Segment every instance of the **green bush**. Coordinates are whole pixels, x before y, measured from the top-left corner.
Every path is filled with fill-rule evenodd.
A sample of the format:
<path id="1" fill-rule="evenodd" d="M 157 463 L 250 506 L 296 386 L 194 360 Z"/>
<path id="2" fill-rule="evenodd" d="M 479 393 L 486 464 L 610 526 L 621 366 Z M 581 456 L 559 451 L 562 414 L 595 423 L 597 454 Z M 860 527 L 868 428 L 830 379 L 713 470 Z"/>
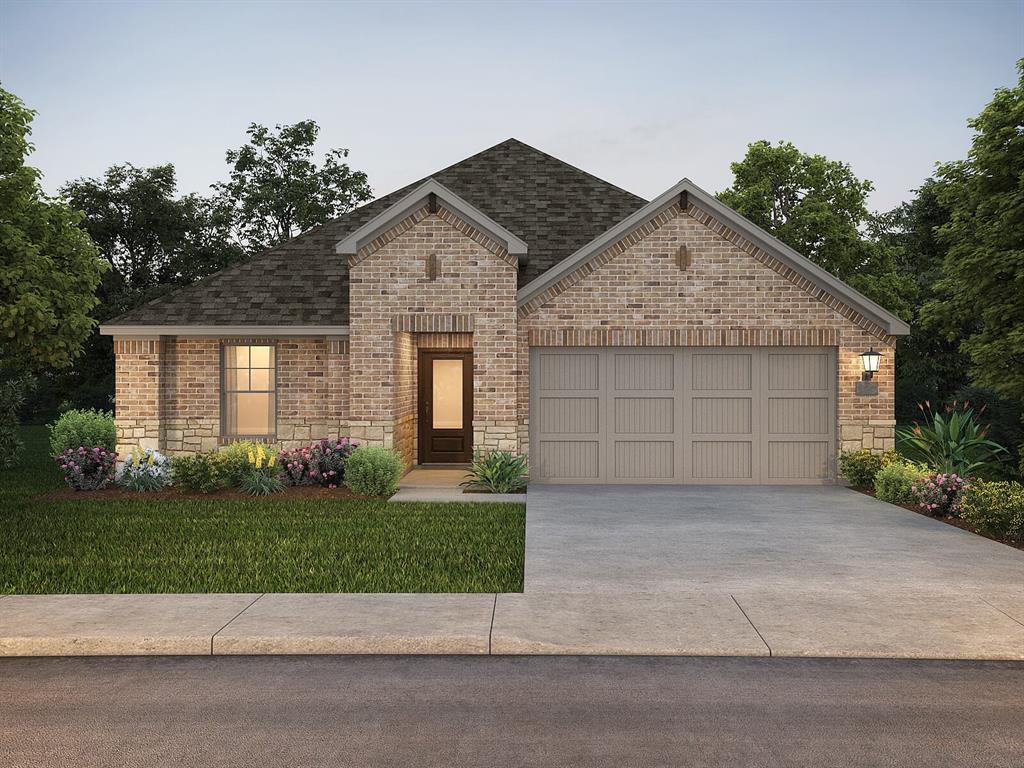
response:
<path id="1" fill-rule="evenodd" d="M 212 452 L 176 457 L 172 459 L 172 469 L 174 485 L 187 492 L 210 493 L 220 489 L 226 482 L 224 471 L 224 462 L 219 453 Z"/>
<path id="2" fill-rule="evenodd" d="M 883 462 L 883 456 L 876 454 L 872 454 L 869 450 L 861 449 L 861 450 L 842 452 L 839 459 L 840 468 L 843 475 L 854 488 L 873 488 L 875 476 L 882 466 Z"/>
<path id="3" fill-rule="evenodd" d="M 19 415 L 26 396 L 35 384 L 35 380 L 25 375 L 0 382 L 0 469 L 9 469 L 19 464 L 24 445 L 20 435 L 19 422 Z"/>
<path id="4" fill-rule="evenodd" d="M 960 501 L 962 519 L 972 524 L 980 531 L 992 536 L 1020 541 L 1024 539 L 1024 486 L 1016 482 L 988 482 L 979 480 L 974 482 L 963 491 Z"/>
<path id="5" fill-rule="evenodd" d="M 934 412 L 930 406 L 918 405 L 924 416 L 923 424 L 915 422 L 911 427 L 898 427 L 896 431 L 896 443 L 901 453 L 912 460 L 924 463 L 943 474 L 955 474 L 964 478 L 975 475 L 980 471 L 992 471 L 1007 453 L 1005 448 L 988 438 L 989 426 L 981 423 L 979 416 L 966 402 L 958 404 L 955 400 L 943 413 Z"/>
<path id="6" fill-rule="evenodd" d="M 466 480 L 460 485 L 480 489 L 493 493 L 514 493 L 523 491 L 526 487 L 528 466 L 527 457 L 502 450 L 496 450 L 485 453 L 475 450 L 472 464 Z"/>
<path id="7" fill-rule="evenodd" d="M 381 447 L 360 446 L 348 458 L 345 465 L 344 482 L 352 490 L 365 496 L 388 497 L 397 491 L 399 481 L 405 468 L 401 455 L 390 449 Z"/>
<path id="8" fill-rule="evenodd" d="M 914 485 L 929 475 L 929 471 L 927 467 L 907 461 L 897 460 L 888 463 L 880 468 L 875 475 L 874 482 L 876 497 L 880 500 L 895 504 L 916 504 L 917 496 L 912 489 Z"/>
<path id="9" fill-rule="evenodd" d="M 100 447 L 110 451 L 115 451 L 117 437 L 113 414 L 108 411 L 89 409 L 87 410 L 70 410 L 63 413 L 49 426 L 51 451 L 54 456 L 60 455 L 69 449 L 83 447 Z"/>
<path id="10" fill-rule="evenodd" d="M 273 447 L 257 441 L 243 440 L 222 447 L 219 452 L 223 477 L 230 486 L 240 488 L 246 476 L 250 474 L 250 465 L 249 454 L 262 448 L 267 454 L 276 455 L 277 450 Z"/>

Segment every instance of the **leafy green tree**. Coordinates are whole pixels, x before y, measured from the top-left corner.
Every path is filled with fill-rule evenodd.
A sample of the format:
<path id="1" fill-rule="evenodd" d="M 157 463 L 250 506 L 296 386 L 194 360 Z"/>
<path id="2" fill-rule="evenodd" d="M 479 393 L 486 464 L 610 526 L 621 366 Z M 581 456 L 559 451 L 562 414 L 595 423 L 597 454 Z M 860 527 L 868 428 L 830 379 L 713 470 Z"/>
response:
<path id="1" fill-rule="evenodd" d="M 848 165 L 822 156 L 805 154 L 788 142 L 771 143 L 763 140 L 750 144 L 743 160 L 732 164 L 734 183 L 718 195 L 719 199 L 791 247 L 877 302 L 905 318 L 911 315 L 916 284 L 899 270 L 893 248 L 870 236 L 874 221 L 867 208 L 867 196 L 873 188 L 870 181 L 857 179 Z"/>
<path id="2" fill-rule="evenodd" d="M 85 215 L 81 225 L 98 245 L 102 256 L 111 268 L 105 273 L 98 290 L 99 304 L 93 309 L 93 317 L 102 323 L 178 286 L 190 284 L 244 258 L 245 252 L 233 239 L 231 210 L 218 199 L 193 194 L 178 196 L 175 168 L 170 164 L 145 169 L 125 164 L 111 167 L 99 178 L 81 178 L 63 185 L 61 192 Z M 43 376 L 27 407 L 31 417 L 51 418 L 60 406 L 110 409 L 114 392 L 114 359 L 111 339 L 93 332 L 85 343 L 83 355 L 71 369 Z"/>
<path id="3" fill-rule="evenodd" d="M 917 191 L 914 199 L 885 214 L 875 217 L 873 224 L 873 237 L 894 252 L 898 270 L 916 283 L 917 298 L 910 318 L 911 334 L 898 339 L 896 361 L 896 419 L 904 424 L 919 417 L 918 403 L 946 403 L 957 397 L 968 384 L 966 357 L 959 351 L 959 341 L 949 339 L 921 317 L 921 305 L 935 297 L 934 287 L 941 277 L 946 248 L 937 238 L 937 229 L 949 222 L 949 211 L 939 198 L 939 182 L 928 178 Z"/>
<path id="4" fill-rule="evenodd" d="M 82 216 L 61 200 L 48 197 L 41 190 L 38 171 L 25 163 L 33 147 L 28 139 L 34 114 L 18 97 L 0 88 L 0 260 L 0 367 L 32 372 L 69 366 L 96 324 L 90 312 L 97 302 L 95 291 L 105 267 L 87 233 L 77 227 Z"/>
<path id="5" fill-rule="evenodd" d="M 277 125 L 273 131 L 254 122 L 248 129 L 249 142 L 237 150 L 229 150 L 225 156 L 231 168 L 229 181 L 213 185 L 234 211 L 236 232 L 249 251 L 256 252 L 272 246 L 342 214 L 372 197 L 365 172 L 352 170 L 344 159 L 350 154 L 348 149 L 328 150 L 319 168 L 312 159 L 319 128 L 315 121 L 307 120 L 290 125 Z"/>
<path id="6" fill-rule="evenodd" d="M 942 164 L 937 171 L 939 201 L 950 210 L 950 221 L 938 229 L 938 239 L 947 248 L 935 296 L 923 309 L 924 320 L 944 331 L 948 341 L 960 340 L 960 350 L 969 357 L 972 382 L 1019 402 L 1024 402 L 1024 59 L 1018 62 L 1019 81 L 1015 87 L 999 89 L 980 115 L 968 122 L 976 132 L 966 160 Z"/>
<path id="7" fill-rule="evenodd" d="M 146 169 L 126 164 L 110 167 L 101 178 L 79 179 L 65 184 L 60 192 L 85 214 L 83 224 L 112 268 L 113 279 L 104 298 L 108 304 L 111 291 L 120 290 L 147 293 L 155 287 L 188 284 L 240 260 L 245 254 L 231 239 L 231 212 L 217 201 L 196 195 L 178 197 L 175 168 L 171 163 Z"/>

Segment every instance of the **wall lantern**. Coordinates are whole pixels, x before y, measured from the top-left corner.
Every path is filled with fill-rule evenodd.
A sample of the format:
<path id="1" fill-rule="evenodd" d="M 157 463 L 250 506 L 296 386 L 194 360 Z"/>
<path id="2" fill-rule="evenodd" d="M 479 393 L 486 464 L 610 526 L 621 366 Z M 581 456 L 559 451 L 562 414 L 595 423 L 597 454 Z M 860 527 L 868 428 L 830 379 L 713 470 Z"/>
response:
<path id="1" fill-rule="evenodd" d="M 879 370 L 881 353 L 874 350 L 872 345 L 869 351 L 865 352 L 860 355 L 863 367 L 863 372 L 862 381 L 870 381 Z"/>

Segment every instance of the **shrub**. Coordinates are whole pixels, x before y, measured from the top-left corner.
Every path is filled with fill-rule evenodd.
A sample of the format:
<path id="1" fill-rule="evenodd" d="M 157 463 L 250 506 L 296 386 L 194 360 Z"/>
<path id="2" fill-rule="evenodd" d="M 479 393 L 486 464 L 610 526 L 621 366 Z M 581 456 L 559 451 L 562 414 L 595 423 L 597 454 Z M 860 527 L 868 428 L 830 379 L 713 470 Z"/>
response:
<path id="1" fill-rule="evenodd" d="M 74 490 L 97 490 L 103 488 L 114 479 L 116 464 L 116 454 L 100 446 L 88 447 L 80 446 L 76 448 L 69 448 L 54 458 L 64 473 L 65 482 Z"/>
<path id="2" fill-rule="evenodd" d="M 276 462 L 277 455 L 269 451 L 262 444 L 258 444 L 247 453 L 247 470 L 241 481 L 240 486 L 242 490 L 254 496 L 264 496 L 283 491 L 284 485 L 280 478 L 280 469 Z"/>
<path id="3" fill-rule="evenodd" d="M 244 440 L 235 442 L 221 448 L 219 454 L 223 476 L 227 483 L 233 487 L 241 487 L 242 481 L 250 472 L 250 455 L 259 449 L 265 452 L 277 453 L 272 447 L 258 441 Z"/>
<path id="4" fill-rule="evenodd" d="M 330 488 L 335 488 L 342 484 L 346 460 L 358 446 L 345 438 L 338 440 L 325 440 L 300 448 L 288 451 L 282 451 L 279 455 L 279 462 L 282 467 L 286 483 L 293 486 L 308 485 L 318 485 Z"/>
<path id="5" fill-rule="evenodd" d="M 1024 486 L 1016 482 L 992 482 L 978 481 L 971 484 L 964 492 L 961 499 L 961 517 L 972 524 L 980 531 L 992 536 L 1020 541 L 1024 541 Z"/>
<path id="6" fill-rule="evenodd" d="M 172 471 L 174 484 L 181 489 L 188 492 L 209 493 L 216 491 L 225 484 L 221 454 L 215 452 L 176 457 L 172 461 Z"/>
<path id="7" fill-rule="evenodd" d="M 132 452 L 131 457 L 122 463 L 118 470 L 117 478 L 121 485 L 130 490 L 143 492 L 161 490 L 169 485 L 171 481 L 171 460 L 159 452 L 150 450 L 142 450 L 135 448 Z"/>
<path id="8" fill-rule="evenodd" d="M 848 451 L 841 453 L 839 461 L 841 471 L 843 475 L 854 488 L 869 488 L 873 487 L 875 475 L 882 466 L 882 455 L 873 454 L 868 450 L 862 449 L 854 451 Z"/>
<path id="9" fill-rule="evenodd" d="M 19 415 L 27 394 L 35 385 L 35 380 L 28 376 L 20 376 L 0 382 L 0 469 L 11 468 L 19 464 L 24 445 L 19 432 Z"/>
<path id="10" fill-rule="evenodd" d="M 49 426 L 51 451 L 56 456 L 62 454 L 67 450 L 82 447 L 101 447 L 114 452 L 117 437 L 113 414 L 108 411 L 89 409 L 87 410 L 70 410 L 63 413 Z"/>
<path id="11" fill-rule="evenodd" d="M 967 479 L 955 474 L 940 473 L 925 477 L 916 483 L 912 487 L 919 509 L 929 515 L 958 517 L 960 513 L 960 496 L 967 483 Z"/>
<path id="12" fill-rule="evenodd" d="M 495 450 L 485 453 L 475 450 L 472 464 L 466 480 L 460 484 L 465 487 L 482 489 L 492 493 L 511 493 L 520 492 L 527 486 L 528 458 L 523 455 L 516 455 L 506 450 Z"/>
<path id="13" fill-rule="evenodd" d="M 995 466 L 1006 452 L 1004 447 L 987 438 L 988 426 L 981 424 L 968 402 L 960 404 L 955 402 L 945 408 L 945 414 L 934 412 L 928 402 L 918 406 L 924 417 L 924 423 L 915 423 L 910 427 L 900 427 L 896 429 L 897 444 L 901 453 L 911 459 L 928 465 L 943 474 L 954 474 L 965 477 Z"/>
<path id="14" fill-rule="evenodd" d="M 393 494 L 398 489 L 398 484 L 405 467 L 401 456 L 389 448 L 362 446 L 358 448 L 348 457 L 345 467 L 345 484 L 355 492 L 367 496 L 387 497 Z"/>
<path id="15" fill-rule="evenodd" d="M 876 497 L 880 500 L 899 505 L 917 503 L 917 497 L 912 488 L 923 481 L 928 475 L 928 468 L 912 462 L 898 460 L 889 462 L 876 473 L 874 483 Z"/>

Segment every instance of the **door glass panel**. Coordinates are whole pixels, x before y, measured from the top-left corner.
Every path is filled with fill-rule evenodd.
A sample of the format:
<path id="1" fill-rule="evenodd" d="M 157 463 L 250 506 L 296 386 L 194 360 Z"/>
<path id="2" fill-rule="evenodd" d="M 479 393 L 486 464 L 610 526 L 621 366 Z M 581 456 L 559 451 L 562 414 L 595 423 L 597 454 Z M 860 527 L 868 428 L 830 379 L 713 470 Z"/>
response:
<path id="1" fill-rule="evenodd" d="M 432 364 L 432 429 L 463 429 L 463 359 L 433 359 Z"/>

